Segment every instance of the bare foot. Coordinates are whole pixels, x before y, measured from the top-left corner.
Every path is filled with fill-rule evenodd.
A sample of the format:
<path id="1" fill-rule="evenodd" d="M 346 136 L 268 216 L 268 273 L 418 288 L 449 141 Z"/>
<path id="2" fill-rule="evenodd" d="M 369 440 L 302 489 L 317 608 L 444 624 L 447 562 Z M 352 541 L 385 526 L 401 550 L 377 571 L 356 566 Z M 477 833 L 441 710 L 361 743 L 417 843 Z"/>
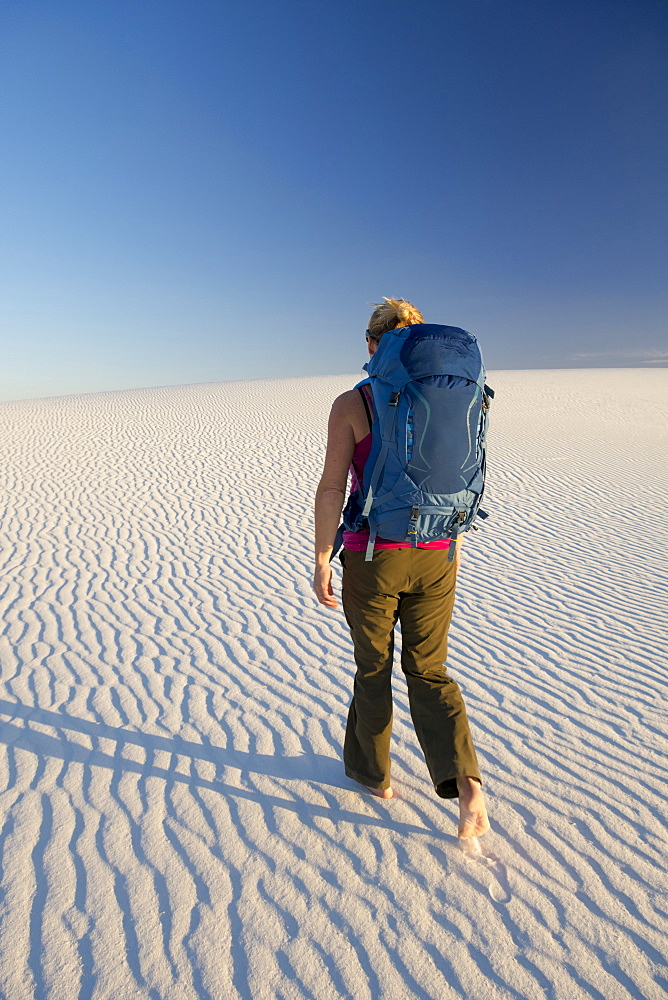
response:
<path id="1" fill-rule="evenodd" d="M 480 784 L 477 780 L 469 777 L 457 778 L 457 786 L 459 794 L 459 807 L 460 811 L 458 835 L 459 839 L 467 839 L 481 836 L 489 830 L 490 826 Z"/>
<path id="2" fill-rule="evenodd" d="M 391 799 L 394 795 L 393 789 L 390 787 L 386 789 L 380 789 L 368 788 L 372 793 L 378 797 L 385 799 Z"/>
<path id="3" fill-rule="evenodd" d="M 367 786 L 360 782 L 363 788 L 371 793 L 376 796 L 385 799 L 391 799 L 394 795 L 393 789 L 390 787 L 386 789 L 379 789 Z"/>

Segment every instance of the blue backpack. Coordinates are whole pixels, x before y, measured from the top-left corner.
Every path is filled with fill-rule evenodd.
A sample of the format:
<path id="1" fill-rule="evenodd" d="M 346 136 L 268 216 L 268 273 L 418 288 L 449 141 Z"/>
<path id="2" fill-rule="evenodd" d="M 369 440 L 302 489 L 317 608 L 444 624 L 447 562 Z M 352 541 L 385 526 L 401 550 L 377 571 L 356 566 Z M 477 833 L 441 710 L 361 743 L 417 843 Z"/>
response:
<path id="1" fill-rule="evenodd" d="M 457 537 L 471 527 L 476 517 L 488 516 L 479 507 L 484 488 L 487 415 L 493 392 L 485 383 L 485 370 L 476 337 L 457 327 L 421 324 L 386 331 L 370 361 L 364 366 L 369 376 L 360 385 L 370 385 L 374 407 L 371 450 L 364 468 L 361 487 L 350 495 L 343 517 L 343 527 L 355 532 L 368 526 L 370 534 L 365 560 L 372 560 L 376 536 L 395 541 L 408 542 L 414 547 L 423 542 L 450 539 L 448 559 L 454 558 Z"/>

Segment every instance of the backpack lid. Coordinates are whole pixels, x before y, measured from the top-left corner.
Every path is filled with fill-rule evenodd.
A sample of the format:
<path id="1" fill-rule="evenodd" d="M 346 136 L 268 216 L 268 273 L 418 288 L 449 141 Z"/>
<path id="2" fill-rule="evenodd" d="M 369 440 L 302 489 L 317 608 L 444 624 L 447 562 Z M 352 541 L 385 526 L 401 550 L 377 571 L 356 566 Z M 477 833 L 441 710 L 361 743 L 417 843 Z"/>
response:
<path id="1" fill-rule="evenodd" d="M 481 354 L 476 338 L 461 328 L 431 324 L 416 324 L 386 332 L 382 337 L 374 354 L 364 368 L 370 376 L 377 377 L 398 387 L 411 381 L 438 376 L 451 376 L 465 379 L 483 386 L 485 373 Z"/>

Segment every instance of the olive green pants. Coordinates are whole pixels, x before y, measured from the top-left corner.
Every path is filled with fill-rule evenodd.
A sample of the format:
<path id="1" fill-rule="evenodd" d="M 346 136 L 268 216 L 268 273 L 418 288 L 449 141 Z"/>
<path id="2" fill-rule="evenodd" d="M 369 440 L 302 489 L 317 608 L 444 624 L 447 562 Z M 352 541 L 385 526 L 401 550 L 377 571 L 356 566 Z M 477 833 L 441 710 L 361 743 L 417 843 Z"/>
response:
<path id="1" fill-rule="evenodd" d="M 456 777 L 468 776 L 481 780 L 462 695 L 457 682 L 448 676 L 444 665 L 447 655 L 447 636 L 454 603 L 456 575 L 455 563 L 447 561 L 447 550 L 409 549 L 376 549 L 371 562 L 365 562 L 365 552 L 345 551 L 341 556 L 343 567 L 343 607 L 352 637 L 357 668 L 344 745 L 345 774 L 371 788 L 384 789 L 390 786 L 390 743 L 393 712 L 391 682 L 394 648 L 394 628 L 399 621 L 402 634 L 401 667 L 406 677 L 411 716 L 436 793 L 444 798 L 457 797 Z"/>

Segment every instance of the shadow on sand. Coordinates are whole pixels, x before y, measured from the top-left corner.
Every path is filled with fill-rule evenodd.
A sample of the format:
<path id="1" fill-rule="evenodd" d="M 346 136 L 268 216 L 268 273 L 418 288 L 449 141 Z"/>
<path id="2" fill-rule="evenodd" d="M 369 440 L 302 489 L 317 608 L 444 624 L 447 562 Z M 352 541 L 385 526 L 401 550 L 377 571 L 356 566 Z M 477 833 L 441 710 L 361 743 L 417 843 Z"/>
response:
<path id="1" fill-rule="evenodd" d="M 403 832 L 432 835 L 436 831 L 423 826 L 396 822 L 383 816 L 386 807 L 379 804 L 384 801 L 371 796 L 364 799 L 366 805 L 381 811 L 376 816 L 337 808 L 335 801 L 330 805 L 317 805 L 300 798 L 289 799 L 267 794 L 258 790 L 240 788 L 217 779 L 225 768 L 237 769 L 243 774 L 258 774 L 286 781 L 300 781 L 329 786 L 351 793 L 355 785 L 343 775 L 341 762 L 337 759 L 314 753 L 291 757 L 243 752 L 228 748 L 199 744 L 176 737 L 169 738 L 118 728 L 0 699 L 0 716 L 24 720 L 22 727 L 9 722 L 0 722 L 0 743 L 43 757 L 53 757 L 67 762 L 156 778 L 255 802 L 264 809 L 279 808 L 296 813 L 305 821 L 319 815 L 334 822 L 349 822 L 361 825 L 381 827 Z M 94 740 L 110 740 L 116 744 L 116 752 L 112 754 L 83 746 L 60 735 L 65 730 L 82 733 Z M 217 774 L 213 780 L 202 778 L 197 773 L 185 774 L 177 770 L 178 758 L 186 758 L 194 764 L 199 761 L 214 764 Z M 147 756 L 144 762 L 123 757 L 123 748 L 128 745 L 140 747 Z M 171 767 L 158 767 L 150 761 L 153 755 L 166 752 L 172 755 Z M 31 729 L 30 724 L 52 728 L 60 734 L 54 736 Z"/>

